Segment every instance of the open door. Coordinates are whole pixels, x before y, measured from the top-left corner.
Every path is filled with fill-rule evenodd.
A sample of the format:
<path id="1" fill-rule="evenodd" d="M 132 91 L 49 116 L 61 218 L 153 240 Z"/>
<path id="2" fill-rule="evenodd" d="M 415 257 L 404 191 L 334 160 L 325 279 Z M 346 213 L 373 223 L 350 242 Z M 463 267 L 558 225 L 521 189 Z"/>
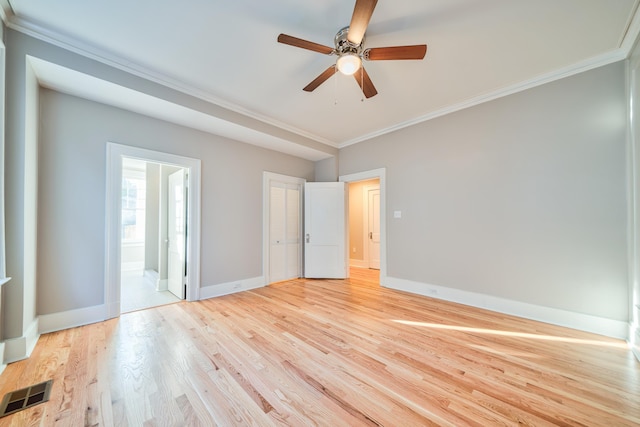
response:
<path id="1" fill-rule="evenodd" d="M 305 183 L 305 278 L 335 278 L 342 279 L 348 277 L 348 262 L 346 224 L 347 220 L 346 201 L 346 188 L 344 182 L 326 182 L 322 183 Z"/>
<path id="2" fill-rule="evenodd" d="M 167 221 L 168 231 L 168 258 L 167 262 L 168 286 L 168 290 L 180 299 L 185 299 L 186 293 L 186 213 L 187 205 L 186 201 L 185 172 L 183 168 L 169 176 L 168 195 L 168 217 Z"/>

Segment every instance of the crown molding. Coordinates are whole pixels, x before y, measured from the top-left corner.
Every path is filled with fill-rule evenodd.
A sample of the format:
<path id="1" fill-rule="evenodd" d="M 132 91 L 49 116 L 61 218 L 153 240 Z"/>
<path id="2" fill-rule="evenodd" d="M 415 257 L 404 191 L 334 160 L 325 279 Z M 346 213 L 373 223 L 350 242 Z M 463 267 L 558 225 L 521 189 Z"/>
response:
<path id="1" fill-rule="evenodd" d="M 635 0 L 630 17 L 622 33 L 618 44 L 619 48 L 612 51 L 569 66 L 492 92 L 468 99 L 454 105 L 430 112 L 420 117 L 349 140 L 339 144 L 338 149 L 343 148 L 430 120 L 487 102 L 533 88 L 551 82 L 627 59 L 630 55 L 640 36 L 640 0 Z"/>
<path id="2" fill-rule="evenodd" d="M 632 13 L 622 33 L 618 44 L 619 48 L 612 51 L 504 88 L 464 100 L 456 104 L 432 111 L 413 119 L 342 142 L 332 141 L 310 132 L 298 128 L 248 109 L 218 97 L 197 87 L 190 85 L 146 67 L 131 62 L 98 48 L 52 31 L 16 16 L 13 12 L 9 0 L 0 0 L 0 16 L 7 27 L 48 43 L 128 73 L 180 92 L 261 122 L 331 147 L 340 149 L 409 127 L 417 124 L 510 95 L 567 77 L 623 60 L 628 58 L 640 35 L 640 0 L 635 0 Z"/>
<path id="3" fill-rule="evenodd" d="M 627 56 L 630 55 L 632 50 L 635 45 L 637 40 L 640 33 L 640 11 L 639 13 L 640 0 L 635 0 L 634 4 L 632 8 L 632 13 L 627 22 L 624 30 L 619 41 L 618 46 L 622 49 L 627 52 Z"/>
<path id="4" fill-rule="evenodd" d="M 531 79 L 462 101 L 458 103 L 436 110 L 427 113 L 414 119 L 403 122 L 350 140 L 340 144 L 338 148 L 340 149 L 409 127 L 421 123 L 446 115 L 520 92 L 548 83 L 597 68 L 626 59 L 628 55 L 627 51 L 621 48 L 613 51 L 572 65 L 558 70 L 535 77 Z"/>
<path id="5" fill-rule="evenodd" d="M 10 17 L 14 15 L 9 0 L 0 0 L 0 19 L 6 24 Z"/>
<path id="6" fill-rule="evenodd" d="M 16 16 L 11 12 L 4 21 L 8 28 L 85 57 L 122 71 L 180 92 L 193 97 L 244 116 L 334 148 L 338 148 L 338 143 L 245 108 L 214 95 L 200 88 L 185 83 L 150 68 L 141 66 L 117 56 L 90 44 L 84 43 L 70 37 L 55 32 L 29 21 Z M 9 0 L 0 0 L 1 5 Z"/>

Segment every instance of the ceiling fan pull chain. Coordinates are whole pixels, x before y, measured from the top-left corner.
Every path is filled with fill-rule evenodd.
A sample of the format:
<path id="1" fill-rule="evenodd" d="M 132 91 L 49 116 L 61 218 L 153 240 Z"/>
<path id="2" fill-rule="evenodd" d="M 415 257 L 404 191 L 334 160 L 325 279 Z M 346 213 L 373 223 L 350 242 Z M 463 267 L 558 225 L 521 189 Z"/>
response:
<path id="1" fill-rule="evenodd" d="M 361 72 L 361 85 L 362 91 L 361 102 L 364 102 L 364 81 L 363 77 L 364 73 L 364 69 L 362 65 L 361 66 L 360 68 Z"/>

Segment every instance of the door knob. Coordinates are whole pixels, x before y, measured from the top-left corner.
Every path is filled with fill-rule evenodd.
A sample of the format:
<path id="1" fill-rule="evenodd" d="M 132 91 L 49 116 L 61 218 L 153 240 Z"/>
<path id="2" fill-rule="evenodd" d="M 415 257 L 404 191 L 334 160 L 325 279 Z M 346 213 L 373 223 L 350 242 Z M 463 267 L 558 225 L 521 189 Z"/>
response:
<path id="1" fill-rule="evenodd" d="M 310 243 L 310 235 L 308 234 L 306 234 L 306 243 Z"/>
<path id="2" fill-rule="evenodd" d="M 374 238 L 372 236 L 372 232 L 369 232 L 369 239 L 370 239 Z"/>

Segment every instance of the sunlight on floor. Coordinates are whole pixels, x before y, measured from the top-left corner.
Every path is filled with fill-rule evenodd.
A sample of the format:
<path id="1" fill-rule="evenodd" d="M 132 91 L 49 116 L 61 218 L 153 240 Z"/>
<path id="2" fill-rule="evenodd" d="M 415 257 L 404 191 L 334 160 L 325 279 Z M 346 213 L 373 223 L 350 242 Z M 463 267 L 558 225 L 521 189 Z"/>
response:
<path id="1" fill-rule="evenodd" d="M 168 291 L 156 291 L 151 283 L 141 276 L 127 275 L 123 274 L 122 278 L 121 295 L 121 313 L 124 313 L 147 308 L 173 303 L 181 301 Z"/>
<path id="2" fill-rule="evenodd" d="M 427 328 L 452 330 L 465 332 L 485 334 L 532 339 L 550 341 L 601 346 L 605 347 L 628 348 L 628 344 L 622 341 L 618 342 L 580 339 L 556 336 L 497 330 L 480 328 L 475 328 L 460 326 L 439 324 L 401 320 L 392 320 L 393 322 L 411 326 L 422 327 Z"/>
<path id="3" fill-rule="evenodd" d="M 513 356 L 520 357 L 525 357 L 529 359 L 542 359 L 546 357 L 535 354 L 529 351 L 505 350 L 499 350 L 488 346 L 471 344 L 470 343 L 469 347 L 474 348 L 481 351 L 494 354 L 499 356 L 503 356 L 506 354 Z"/>

